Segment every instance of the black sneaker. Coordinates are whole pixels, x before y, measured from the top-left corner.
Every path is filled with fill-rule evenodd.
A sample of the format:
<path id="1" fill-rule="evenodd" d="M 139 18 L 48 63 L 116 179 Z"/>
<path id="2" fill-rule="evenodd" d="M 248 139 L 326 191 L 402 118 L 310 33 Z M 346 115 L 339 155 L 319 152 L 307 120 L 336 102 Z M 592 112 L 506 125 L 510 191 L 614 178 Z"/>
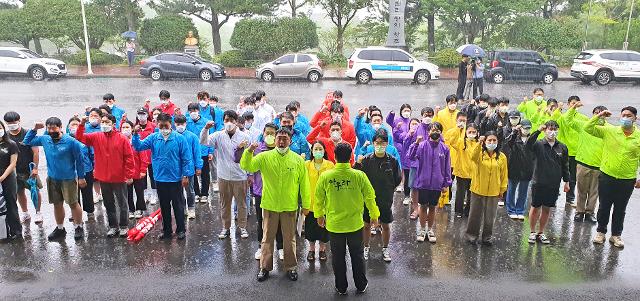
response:
<path id="1" fill-rule="evenodd" d="M 257 280 L 260 282 L 266 281 L 269 277 L 269 271 L 268 271 L 264 269 L 260 269 L 259 273 L 257 275 Z"/>
<path id="2" fill-rule="evenodd" d="M 82 240 L 84 236 L 84 231 L 83 227 L 77 227 L 75 228 L 74 239 L 77 240 Z"/>
<path id="3" fill-rule="evenodd" d="M 585 218 L 585 214 L 581 213 L 576 213 L 574 217 L 574 221 L 577 222 L 582 222 Z"/>
<path id="4" fill-rule="evenodd" d="M 66 236 L 66 231 L 64 228 L 60 229 L 57 226 L 48 237 L 48 239 L 49 241 L 56 240 L 63 238 Z"/>
<path id="5" fill-rule="evenodd" d="M 176 236 L 178 240 L 183 240 L 187 237 L 186 236 L 185 232 L 178 232 Z"/>
<path id="6" fill-rule="evenodd" d="M 167 240 L 172 238 L 172 234 L 170 233 L 163 233 L 159 235 L 156 237 L 160 240 Z"/>
<path id="7" fill-rule="evenodd" d="M 368 287 L 368 282 L 363 289 L 358 289 L 356 290 L 356 294 L 364 294 L 366 291 Z"/>
<path id="8" fill-rule="evenodd" d="M 584 221 L 592 224 L 596 224 L 597 223 L 597 219 L 595 218 L 593 214 L 586 213 L 584 217 Z"/>
<path id="9" fill-rule="evenodd" d="M 297 281 L 298 279 L 298 275 L 297 271 L 293 270 L 289 271 L 287 271 L 287 277 L 292 281 Z"/>
<path id="10" fill-rule="evenodd" d="M 342 291 L 340 290 L 336 287 L 335 289 L 337 294 L 341 296 L 345 296 L 347 295 L 347 291 L 346 290 Z"/>

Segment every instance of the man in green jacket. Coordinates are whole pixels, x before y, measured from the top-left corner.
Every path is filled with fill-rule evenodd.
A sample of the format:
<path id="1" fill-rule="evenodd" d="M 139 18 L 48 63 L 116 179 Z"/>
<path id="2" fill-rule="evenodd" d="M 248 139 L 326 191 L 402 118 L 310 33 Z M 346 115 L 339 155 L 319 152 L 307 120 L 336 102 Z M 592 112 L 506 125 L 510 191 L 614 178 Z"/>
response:
<path id="1" fill-rule="evenodd" d="M 576 146 L 575 159 L 577 164 L 576 169 L 577 192 L 576 205 L 576 213 L 574 217 L 574 221 L 579 222 L 583 221 L 594 224 L 597 222 L 594 214 L 598 199 L 598 180 L 600 176 L 600 167 L 602 159 L 603 145 L 602 139 L 591 135 L 584 131 L 584 127 L 589 120 L 586 116 L 578 113 L 577 109 L 584 105 L 579 101 L 571 104 L 563 120 L 567 127 L 571 127 L 575 133 L 574 135 L 578 141 Z M 594 116 L 607 109 L 605 106 L 596 106 L 592 112 Z M 600 125 L 612 126 L 601 120 L 600 120 Z M 571 147 L 569 153 L 571 157 Z"/>
<path id="2" fill-rule="evenodd" d="M 313 212 L 320 226 L 327 229 L 330 235 L 333 268 L 335 280 L 335 288 L 339 295 L 346 295 L 348 285 L 346 273 L 346 250 L 348 246 L 352 265 L 353 275 L 357 293 L 364 293 L 368 285 L 368 281 L 366 277 L 363 250 L 363 213 L 365 205 L 369 213 L 371 225 L 376 226 L 380 213 L 375 201 L 376 197 L 375 191 L 365 173 L 351 168 L 349 163 L 352 156 L 352 150 L 350 145 L 346 143 L 341 143 L 336 146 L 335 151 L 336 164 L 334 168 L 321 174 L 316 187 Z"/>
<path id="3" fill-rule="evenodd" d="M 531 99 L 525 97 L 523 102 L 522 102 L 517 106 L 517 110 L 521 112 L 524 116 L 521 117 L 524 119 L 529 119 L 533 124 L 533 120 L 537 118 L 538 114 L 546 108 L 547 104 L 544 98 L 544 92 L 542 88 L 535 88 L 533 91 L 533 98 Z M 540 124 L 534 124 L 534 129 L 538 128 Z"/>
<path id="4" fill-rule="evenodd" d="M 637 120 L 637 109 L 630 106 L 621 109 L 620 127 L 608 127 L 599 125 L 601 119 L 611 116 L 611 112 L 606 110 L 593 117 L 586 125 L 584 129 L 587 133 L 603 139 L 603 148 L 608 154 L 602 157 L 600 169 L 602 173 L 599 180 L 599 192 L 600 202 L 597 214 L 598 228 L 593 242 L 597 244 L 604 243 L 610 216 L 612 221 L 610 242 L 616 247 L 623 248 L 625 244 L 621 238 L 626 208 L 634 188 L 640 188 L 640 181 L 637 174 L 640 166 L 640 132 L 634 124 Z M 612 206 L 613 210 L 611 215 Z"/>
<path id="5" fill-rule="evenodd" d="M 291 281 L 296 281 L 298 277 L 297 269 L 295 232 L 299 195 L 302 201 L 302 208 L 304 215 L 308 212 L 310 204 L 310 185 L 307 172 L 302 157 L 290 150 L 292 132 L 286 128 L 280 128 L 276 133 L 276 149 L 263 152 L 255 156 L 253 154 L 258 145 L 255 143 L 245 150 L 240 161 L 241 168 L 250 173 L 261 172 L 263 183 L 263 194 L 261 204 L 263 211 L 263 239 L 261 245 L 262 253 L 260 261 L 260 269 L 256 279 L 261 282 L 267 280 L 270 272 L 273 268 L 273 243 L 280 223 L 284 244 L 284 266 L 287 272 L 287 276 Z"/>
<path id="6" fill-rule="evenodd" d="M 579 129 L 568 125 L 568 111 L 563 113 L 558 110 L 552 117 L 559 125 L 558 140 L 566 145 L 568 149 L 569 157 L 570 188 L 566 195 L 566 203 L 574 207 L 576 206 L 575 198 L 575 194 L 577 167 L 576 157 L 577 153 L 578 145 Z M 575 105 L 580 102 L 580 98 L 577 96 L 570 96 L 568 99 L 569 108 L 575 108 Z M 586 122 L 589 118 L 580 113 L 576 112 L 572 116 L 573 120 Z"/>

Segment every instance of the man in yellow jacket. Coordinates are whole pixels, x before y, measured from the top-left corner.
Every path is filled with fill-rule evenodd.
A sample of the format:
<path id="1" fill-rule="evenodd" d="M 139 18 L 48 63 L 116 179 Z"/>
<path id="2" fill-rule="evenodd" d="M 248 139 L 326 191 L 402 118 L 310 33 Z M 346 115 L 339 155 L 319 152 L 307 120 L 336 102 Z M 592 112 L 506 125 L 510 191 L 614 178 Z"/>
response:
<path id="1" fill-rule="evenodd" d="M 351 145 L 345 143 L 341 143 L 336 146 L 335 151 L 336 164 L 334 169 L 324 172 L 319 178 L 315 193 L 315 201 L 313 211 L 319 225 L 329 231 L 332 256 L 332 263 L 335 279 L 335 288 L 339 295 L 346 295 L 348 285 L 346 273 L 346 250 L 348 246 L 351 260 L 355 285 L 358 293 L 364 293 L 368 285 L 368 281 L 366 277 L 363 250 L 363 213 L 365 205 L 369 213 L 371 225 L 376 226 L 380 213 L 375 201 L 375 192 L 369 180 L 364 172 L 352 169 L 349 163 L 352 153 Z"/>
<path id="2" fill-rule="evenodd" d="M 240 161 L 240 165 L 243 170 L 252 173 L 260 171 L 263 179 L 263 194 L 261 205 L 263 212 L 263 239 L 261 245 L 262 253 L 260 261 L 260 269 L 256 279 L 261 282 L 267 280 L 270 272 L 273 268 L 273 243 L 280 223 L 284 244 L 284 266 L 287 272 L 287 277 L 293 281 L 297 280 L 296 242 L 295 238 L 298 203 L 298 196 L 302 201 L 302 210 L 305 215 L 308 213 L 310 205 L 310 185 L 307 171 L 302 158 L 289 149 L 292 133 L 288 128 L 281 128 L 276 133 L 276 149 L 257 154 L 254 158 L 253 154 L 258 145 L 254 143 L 245 150 Z"/>

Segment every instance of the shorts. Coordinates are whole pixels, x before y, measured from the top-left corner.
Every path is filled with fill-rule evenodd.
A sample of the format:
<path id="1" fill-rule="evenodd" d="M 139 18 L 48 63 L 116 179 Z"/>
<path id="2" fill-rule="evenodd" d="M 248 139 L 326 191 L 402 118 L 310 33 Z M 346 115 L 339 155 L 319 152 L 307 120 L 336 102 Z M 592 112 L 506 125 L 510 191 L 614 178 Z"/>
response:
<path id="1" fill-rule="evenodd" d="M 30 190 L 30 185 L 25 181 L 29 180 L 30 174 L 17 174 L 16 178 L 18 191 L 22 191 L 23 189 Z M 38 174 L 36 177 L 36 185 L 38 189 L 42 189 L 43 185 L 39 176 Z"/>
<path id="2" fill-rule="evenodd" d="M 325 227 L 324 229 L 318 225 L 317 220 L 314 216 L 312 211 L 305 217 L 304 226 L 304 233 L 305 239 L 311 242 L 320 241 L 324 243 L 329 242 L 329 234 Z"/>
<path id="3" fill-rule="evenodd" d="M 413 183 L 415 179 L 417 172 L 417 168 L 411 167 L 409 173 L 408 186 L 412 189 L 416 187 L 413 187 Z"/>
<path id="4" fill-rule="evenodd" d="M 392 223 L 393 221 L 393 216 L 391 203 L 381 203 L 383 204 L 378 203 L 377 205 L 379 209 L 380 213 L 380 215 L 378 221 L 379 223 L 388 224 Z M 370 218 L 368 209 L 364 206 L 363 219 L 365 223 L 370 223 Z"/>
<path id="5" fill-rule="evenodd" d="M 426 205 L 432 207 L 438 206 L 438 202 L 442 192 L 441 190 L 436 191 L 432 190 L 422 189 L 418 189 L 418 203 L 421 205 Z"/>
<path id="6" fill-rule="evenodd" d="M 555 207 L 557 199 L 558 199 L 560 186 L 550 186 L 534 184 L 532 186 L 532 200 L 531 207 L 538 208 L 542 206 L 547 207 Z"/>
<path id="7" fill-rule="evenodd" d="M 78 185 L 76 180 L 55 180 L 47 177 L 47 192 L 50 204 L 59 204 L 64 202 L 71 205 L 78 203 Z"/>

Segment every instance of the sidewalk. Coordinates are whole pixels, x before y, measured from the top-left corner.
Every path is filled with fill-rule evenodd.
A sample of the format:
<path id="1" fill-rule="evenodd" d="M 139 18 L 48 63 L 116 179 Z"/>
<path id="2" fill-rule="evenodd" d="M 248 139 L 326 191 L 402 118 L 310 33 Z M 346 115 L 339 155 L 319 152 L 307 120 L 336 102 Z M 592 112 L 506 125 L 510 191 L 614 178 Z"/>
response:
<path id="1" fill-rule="evenodd" d="M 131 67 L 116 65 L 110 65 L 92 66 L 94 75 L 88 75 L 86 66 L 78 66 L 68 65 L 68 78 L 133 78 L 142 77 L 139 73 L 139 65 Z M 251 79 L 255 78 L 255 69 L 251 68 L 237 68 L 231 67 L 225 69 L 228 78 L 237 79 Z M 345 69 L 339 68 L 325 68 L 324 80 L 346 80 L 345 73 Z M 440 69 L 441 75 L 440 80 L 457 80 L 457 68 L 444 68 Z M 570 74 L 570 68 L 559 68 L 559 80 L 576 80 Z"/>

